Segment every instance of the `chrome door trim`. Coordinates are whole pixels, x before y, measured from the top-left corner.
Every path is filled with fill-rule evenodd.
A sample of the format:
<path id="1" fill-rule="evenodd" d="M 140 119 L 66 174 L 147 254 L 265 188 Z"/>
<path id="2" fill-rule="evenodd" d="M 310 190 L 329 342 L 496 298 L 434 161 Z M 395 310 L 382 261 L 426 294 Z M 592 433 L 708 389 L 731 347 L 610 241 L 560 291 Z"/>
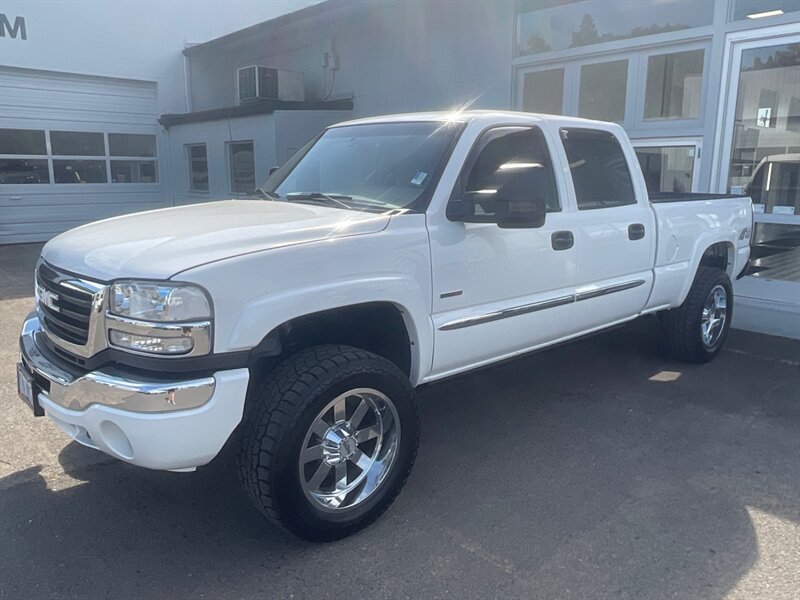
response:
<path id="1" fill-rule="evenodd" d="M 568 295 L 491 312 L 457 319 L 447 322 L 437 328 L 441 331 L 447 331 L 464 328 L 525 314 L 569 304 L 635 288 L 644 285 L 646 281 L 640 279 Z"/>
<path id="2" fill-rule="evenodd" d="M 574 294 L 528 304 L 483 314 L 458 319 L 445 323 L 439 327 L 439 330 L 445 331 L 463 328 L 525 314 L 572 303 L 575 298 Z"/>
<path id="3" fill-rule="evenodd" d="M 577 293 L 576 298 L 576 302 L 587 300 L 606 295 L 635 288 L 645 284 L 646 280 L 637 280 L 632 281 Z"/>

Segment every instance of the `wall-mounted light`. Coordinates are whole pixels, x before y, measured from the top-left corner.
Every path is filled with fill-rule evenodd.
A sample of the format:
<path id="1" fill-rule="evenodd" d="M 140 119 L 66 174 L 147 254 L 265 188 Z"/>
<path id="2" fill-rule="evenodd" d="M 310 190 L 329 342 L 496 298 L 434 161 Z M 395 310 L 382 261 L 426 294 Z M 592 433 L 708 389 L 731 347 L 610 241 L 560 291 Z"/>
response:
<path id="1" fill-rule="evenodd" d="M 780 9 L 768 11 L 757 13 L 747 15 L 747 18 L 752 19 L 756 19 L 773 16 L 776 16 L 784 14 L 784 11 Z"/>

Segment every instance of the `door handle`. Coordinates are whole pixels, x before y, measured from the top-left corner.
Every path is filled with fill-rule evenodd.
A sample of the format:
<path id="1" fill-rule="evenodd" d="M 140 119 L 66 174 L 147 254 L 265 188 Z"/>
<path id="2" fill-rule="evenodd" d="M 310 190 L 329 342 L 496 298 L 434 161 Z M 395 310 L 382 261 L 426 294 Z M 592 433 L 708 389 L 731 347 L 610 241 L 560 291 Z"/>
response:
<path id="1" fill-rule="evenodd" d="M 643 239 L 645 236 L 645 226 L 640 223 L 635 223 L 628 226 L 628 234 L 629 240 L 633 241 Z"/>
<path id="2" fill-rule="evenodd" d="M 557 251 L 569 249 L 573 247 L 574 243 L 574 237 L 572 231 L 556 231 L 551 236 L 552 248 Z"/>

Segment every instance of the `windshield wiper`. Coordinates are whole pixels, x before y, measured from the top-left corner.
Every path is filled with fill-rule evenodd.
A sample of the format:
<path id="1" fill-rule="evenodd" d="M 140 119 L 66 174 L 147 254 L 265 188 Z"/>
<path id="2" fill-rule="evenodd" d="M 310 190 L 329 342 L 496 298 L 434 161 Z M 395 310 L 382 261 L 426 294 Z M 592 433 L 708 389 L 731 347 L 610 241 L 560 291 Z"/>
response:
<path id="1" fill-rule="evenodd" d="M 274 192 L 272 193 L 267 192 L 260 188 L 255 188 L 254 192 L 258 194 L 264 198 L 268 200 L 273 200 L 280 199 L 280 196 Z"/>
<path id="2" fill-rule="evenodd" d="M 336 195 L 331 195 L 320 192 L 313 192 L 311 193 L 299 193 L 287 194 L 286 199 L 288 201 L 323 201 L 350 210 L 354 208 L 341 200 L 352 200 L 351 196 L 335 194 Z"/>

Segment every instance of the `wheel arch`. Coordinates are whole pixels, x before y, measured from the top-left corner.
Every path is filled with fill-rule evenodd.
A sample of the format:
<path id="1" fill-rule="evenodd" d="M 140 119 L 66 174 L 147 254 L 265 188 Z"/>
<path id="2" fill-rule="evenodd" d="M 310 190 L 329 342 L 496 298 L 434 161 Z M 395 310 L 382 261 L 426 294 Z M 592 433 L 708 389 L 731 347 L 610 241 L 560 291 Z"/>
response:
<path id="1" fill-rule="evenodd" d="M 408 310 L 401 305 L 391 301 L 371 301 L 326 309 L 295 316 L 274 327 L 263 338 L 253 351 L 253 357 L 266 363 L 262 366 L 267 372 L 271 364 L 316 345 L 335 344 L 350 346 L 374 353 L 385 358 L 394 364 L 413 382 L 418 379 L 421 367 L 420 346 L 417 327 Z"/>
<path id="2" fill-rule="evenodd" d="M 687 297 L 697 275 L 699 268 L 703 266 L 718 268 L 726 272 L 730 279 L 733 281 L 736 258 L 736 247 L 732 239 L 726 239 L 713 241 L 701 238 L 696 245 L 697 251 L 691 268 L 689 272 L 690 275 L 685 282 L 677 305 L 682 304 Z"/>

